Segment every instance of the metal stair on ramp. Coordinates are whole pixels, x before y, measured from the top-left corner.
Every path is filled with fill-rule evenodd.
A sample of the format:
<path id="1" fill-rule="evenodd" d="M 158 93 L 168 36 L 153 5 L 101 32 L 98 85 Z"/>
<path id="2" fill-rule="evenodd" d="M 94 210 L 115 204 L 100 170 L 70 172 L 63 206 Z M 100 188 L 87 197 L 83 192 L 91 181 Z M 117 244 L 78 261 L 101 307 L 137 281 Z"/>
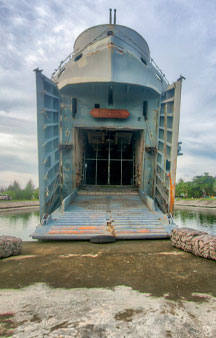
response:
<path id="1" fill-rule="evenodd" d="M 160 218 L 158 213 L 150 211 L 141 200 L 136 190 L 105 190 L 100 190 L 94 191 L 93 189 L 89 191 L 81 190 L 76 198 L 67 209 L 64 213 L 59 212 L 53 213 L 53 218 L 46 226 L 38 226 L 32 237 L 38 239 L 59 240 L 89 240 L 93 237 L 103 235 L 115 236 L 118 239 L 133 239 L 156 238 L 168 238 L 169 234 L 164 223 Z"/>

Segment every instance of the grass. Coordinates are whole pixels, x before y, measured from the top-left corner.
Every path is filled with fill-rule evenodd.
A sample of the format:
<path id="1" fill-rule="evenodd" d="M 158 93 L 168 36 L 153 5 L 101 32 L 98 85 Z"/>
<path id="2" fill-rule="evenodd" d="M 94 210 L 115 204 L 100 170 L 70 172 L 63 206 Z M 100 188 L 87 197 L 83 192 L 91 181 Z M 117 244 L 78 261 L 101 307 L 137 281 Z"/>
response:
<path id="1" fill-rule="evenodd" d="M 184 200 L 188 201 L 186 200 L 190 201 L 193 200 L 191 201 L 198 200 L 196 201 L 200 200 L 198 201 L 204 201 L 209 200 L 216 201 L 216 197 L 212 197 L 200 198 L 182 198 L 176 197 L 175 200 L 178 201 Z"/>

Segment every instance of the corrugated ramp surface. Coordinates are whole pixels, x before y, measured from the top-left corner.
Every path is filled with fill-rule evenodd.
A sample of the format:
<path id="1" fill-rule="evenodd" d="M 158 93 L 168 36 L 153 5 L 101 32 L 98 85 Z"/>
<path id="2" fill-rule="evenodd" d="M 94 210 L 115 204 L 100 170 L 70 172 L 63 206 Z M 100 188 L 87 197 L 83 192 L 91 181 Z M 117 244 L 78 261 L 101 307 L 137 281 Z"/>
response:
<path id="1" fill-rule="evenodd" d="M 169 237 L 169 233 L 167 227 L 159 217 L 157 213 L 149 211 L 139 197 L 138 192 L 134 191 L 114 192 L 91 192 L 81 191 L 73 202 L 64 213 L 53 213 L 53 219 L 46 226 L 38 226 L 32 237 L 37 239 L 62 240 L 89 240 L 93 237 L 103 235 L 115 236 L 118 239 L 131 239 L 154 238 L 165 238 Z"/>

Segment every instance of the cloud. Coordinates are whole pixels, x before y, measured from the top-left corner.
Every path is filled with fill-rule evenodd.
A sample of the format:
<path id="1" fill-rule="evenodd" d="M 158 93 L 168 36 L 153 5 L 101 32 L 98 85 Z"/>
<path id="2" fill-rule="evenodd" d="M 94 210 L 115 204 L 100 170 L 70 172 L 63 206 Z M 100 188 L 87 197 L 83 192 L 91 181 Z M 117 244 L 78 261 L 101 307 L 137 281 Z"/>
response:
<path id="1" fill-rule="evenodd" d="M 23 137 L 31 135 L 32 137 L 32 134 L 36 134 L 36 124 L 34 121 L 30 121 L 12 117 L 8 116 L 9 115 L 4 112 L 0 112 L 1 123 L 0 126 L 0 133 L 3 139 L 7 136 L 10 137 L 15 137 L 18 135 L 22 135 Z"/>
<path id="2" fill-rule="evenodd" d="M 177 162 L 178 166 L 177 175 L 177 181 L 181 178 L 182 178 L 187 181 L 191 180 L 194 177 L 198 175 L 203 175 L 204 171 L 215 177 L 215 155 L 214 158 L 210 157 L 207 160 L 205 156 L 201 156 L 201 154 L 200 153 L 198 157 L 192 153 L 192 154 L 183 153 L 185 154 L 183 156 L 179 156 Z"/>
<path id="3" fill-rule="evenodd" d="M 10 117 L 4 112 L 0 112 L 0 150 L 0 185 L 7 185 L 13 181 L 19 178 L 19 182 L 24 186 L 27 181 L 32 177 L 36 186 L 38 183 L 37 172 L 38 168 L 37 159 L 36 132 L 36 123 L 31 121 Z"/>
<path id="4" fill-rule="evenodd" d="M 24 188 L 28 180 L 31 179 L 34 183 L 35 186 L 38 187 L 38 175 L 33 172 L 19 172 L 15 170 L 8 171 L 8 170 L 6 171 L 1 171 L 0 176 L 1 174 L 1 181 L 0 186 L 2 186 L 6 187 L 10 184 L 15 180 L 19 182 L 22 188 Z"/>

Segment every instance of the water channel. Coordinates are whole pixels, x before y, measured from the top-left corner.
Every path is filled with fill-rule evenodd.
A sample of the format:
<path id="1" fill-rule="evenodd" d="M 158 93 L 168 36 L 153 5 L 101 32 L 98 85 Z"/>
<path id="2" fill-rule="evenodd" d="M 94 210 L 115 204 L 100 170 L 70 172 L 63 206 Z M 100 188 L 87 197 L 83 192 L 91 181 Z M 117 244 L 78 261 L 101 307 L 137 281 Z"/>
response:
<path id="1" fill-rule="evenodd" d="M 34 231 L 36 227 L 39 223 L 39 211 L 34 209 L 35 210 L 25 209 L 27 210 L 5 211 L 0 211 L 0 236 L 5 235 L 16 236 L 21 238 L 25 241 L 32 241 L 30 236 Z M 175 210 L 174 219 L 176 224 L 180 227 L 189 227 L 197 229 L 216 235 L 216 209 L 202 208 L 187 208 L 179 207 Z"/>

